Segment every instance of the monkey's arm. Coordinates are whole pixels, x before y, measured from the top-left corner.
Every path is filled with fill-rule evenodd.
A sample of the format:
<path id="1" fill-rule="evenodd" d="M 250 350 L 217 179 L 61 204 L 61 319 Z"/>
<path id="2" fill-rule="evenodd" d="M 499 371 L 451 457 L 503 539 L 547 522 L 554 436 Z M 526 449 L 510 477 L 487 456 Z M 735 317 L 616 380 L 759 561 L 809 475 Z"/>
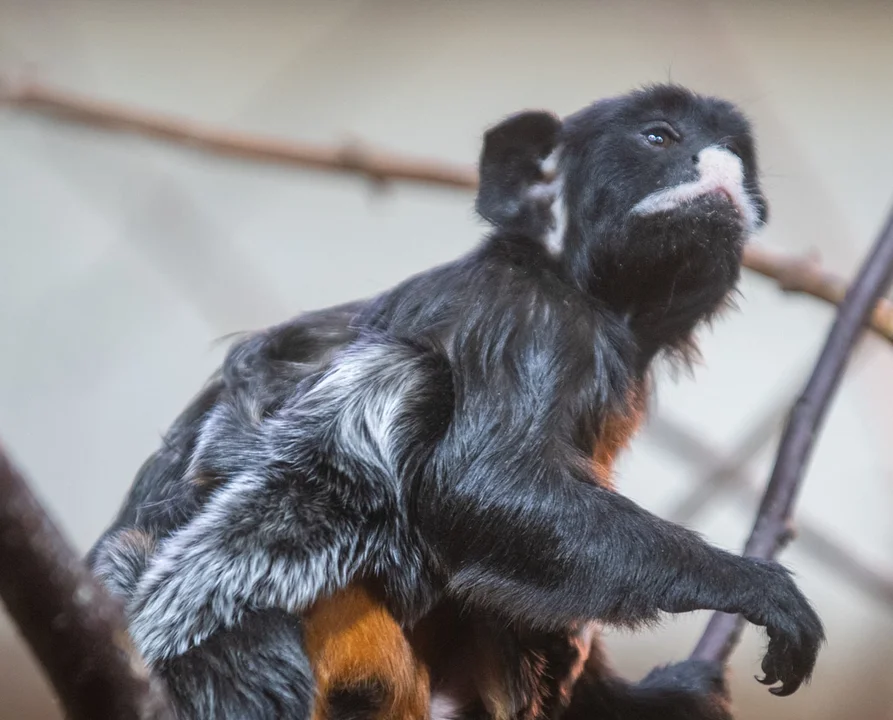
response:
<path id="1" fill-rule="evenodd" d="M 742 614 L 752 623 L 768 628 L 769 648 L 762 667 L 768 682 L 782 681 L 784 694 L 792 692 L 810 676 L 823 634 L 821 622 L 782 565 L 737 556 L 712 547 L 694 533 L 652 515 L 628 499 L 569 474 L 562 477 L 556 468 L 542 468 L 535 457 L 526 457 L 527 478 L 513 476 L 510 489 L 493 483 L 480 483 L 470 492 L 447 498 L 423 522 L 435 533 L 433 542 L 447 548 L 451 591 L 481 606 L 494 608 L 512 617 L 522 618 L 535 627 L 555 628 L 582 618 L 632 625 L 654 619 L 659 612 L 677 613 L 705 609 Z M 493 466 L 487 473 L 497 474 L 501 470 Z"/>
<path id="2" fill-rule="evenodd" d="M 523 621 L 536 628 L 557 630 L 580 620 L 598 620 L 631 626 L 655 619 L 660 612 L 677 613 L 705 609 L 742 614 L 752 623 L 768 628 L 769 648 L 762 665 L 768 682 L 782 681 L 784 693 L 792 692 L 810 676 L 823 634 L 819 618 L 780 564 L 736 556 L 707 544 L 698 534 L 649 513 L 629 499 L 600 486 L 583 451 L 573 441 L 577 412 L 570 421 L 563 412 L 587 391 L 594 407 L 611 374 L 585 358 L 579 361 L 551 349 L 561 342 L 541 335 L 521 338 L 521 329 L 514 335 L 526 344 L 512 348 L 512 356 L 523 359 L 510 366 L 495 352 L 480 352 L 477 335 L 469 345 L 464 365 L 473 369 L 456 380 L 457 409 L 448 432 L 439 445 L 419 508 L 421 525 L 429 535 L 429 543 L 443 552 L 449 575 L 449 591 L 477 605 Z M 572 330 L 555 324 L 554 332 L 567 337 Z M 589 377 L 603 378 L 594 389 Z"/>

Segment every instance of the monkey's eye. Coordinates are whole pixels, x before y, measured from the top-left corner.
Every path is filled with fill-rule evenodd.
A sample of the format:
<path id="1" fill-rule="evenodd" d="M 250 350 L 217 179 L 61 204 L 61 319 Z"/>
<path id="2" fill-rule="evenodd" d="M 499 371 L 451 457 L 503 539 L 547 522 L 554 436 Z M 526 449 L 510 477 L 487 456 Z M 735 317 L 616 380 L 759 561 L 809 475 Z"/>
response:
<path id="1" fill-rule="evenodd" d="M 679 141 L 680 137 L 676 131 L 666 123 L 658 123 L 647 127 L 642 132 L 642 136 L 648 144 L 657 147 L 666 148 Z"/>

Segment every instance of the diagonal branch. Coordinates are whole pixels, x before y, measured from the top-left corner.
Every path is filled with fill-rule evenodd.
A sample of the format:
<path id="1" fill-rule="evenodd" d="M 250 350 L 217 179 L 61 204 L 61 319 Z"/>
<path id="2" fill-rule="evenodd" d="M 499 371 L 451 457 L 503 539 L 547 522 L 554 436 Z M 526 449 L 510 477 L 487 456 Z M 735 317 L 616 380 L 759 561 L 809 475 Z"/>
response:
<path id="1" fill-rule="evenodd" d="M 113 131 L 131 133 L 232 158 L 310 169 L 361 175 L 377 183 L 404 181 L 471 190 L 477 187 L 477 172 L 470 166 L 405 156 L 356 144 L 327 146 L 268 138 L 222 129 L 85 98 L 74 94 L 33 84 L 4 82 L 0 79 L 0 104 L 52 118 Z M 815 262 L 750 245 L 744 252 L 744 265 L 753 271 L 776 281 L 782 290 L 806 294 L 838 305 L 846 294 L 846 280 L 825 271 Z M 879 299 L 869 325 L 878 334 L 893 343 L 893 303 Z"/>
<path id="2" fill-rule="evenodd" d="M 60 533 L 19 473 L 0 449 L 0 597 L 47 674 L 71 720 L 94 720 L 98 718 L 114 718 L 122 720 L 169 720 L 170 716 L 161 692 L 129 641 L 120 607 L 100 587 Z"/>
<path id="3" fill-rule="evenodd" d="M 744 555 L 766 559 L 774 557 L 790 536 L 789 524 L 793 505 L 802 482 L 815 440 L 855 345 L 878 299 L 885 291 L 893 278 L 893 210 L 883 229 L 841 304 L 836 318 L 810 378 L 792 410 L 777 453 L 774 469 L 762 500 L 752 532 L 744 548 Z M 743 620 L 737 616 L 715 612 L 692 654 L 695 659 L 727 660 L 736 645 L 743 626 Z"/>

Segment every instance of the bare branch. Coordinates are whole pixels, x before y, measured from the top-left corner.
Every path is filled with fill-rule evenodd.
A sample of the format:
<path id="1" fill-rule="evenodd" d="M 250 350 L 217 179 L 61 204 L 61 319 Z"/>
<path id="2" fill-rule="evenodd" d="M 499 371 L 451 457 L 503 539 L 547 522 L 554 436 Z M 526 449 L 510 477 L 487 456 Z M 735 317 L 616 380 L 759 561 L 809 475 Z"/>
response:
<path id="1" fill-rule="evenodd" d="M 471 190 L 477 187 L 477 173 L 473 167 L 433 160 L 415 158 L 366 147 L 362 144 L 326 146 L 263 137 L 205 126 L 201 124 L 94 100 L 35 84 L 14 84 L 0 80 L 0 104 L 45 116 L 109 130 L 136 134 L 232 158 L 304 168 L 361 175 L 377 183 L 404 181 Z M 847 286 L 846 280 L 825 272 L 816 262 L 749 245 L 744 251 L 744 266 L 777 282 L 783 290 L 807 294 L 834 304 L 840 304 Z M 882 337 L 893 343 L 893 303 L 880 299 L 873 314 L 870 327 Z"/>
<path id="2" fill-rule="evenodd" d="M 848 286 L 846 281 L 840 277 L 824 271 L 815 257 L 800 257 L 787 255 L 751 244 L 745 252 L 746 265 L 749 269 L 768 278 L 774 279 L 781 290 L 809 295 L 839 306 L 845 297 Z M 893 303 L 881 298 L 874 306 L 870 318 L 870 327 L 880 335 L 893 342 Z"/>
<path id="3" fill-rule="evenodd" d="M 0 83 L 0 105 L 9 105 L 38 114 L 113 131 L 132 133 L 229 157 L 261 162 L 362 175 L 375 182 L 408 181 L 460 188 L 473 189 L 477 184 L 477 175 L 473 168 L 436 161 L 405 157 L 386 152 L 367 149 L 360 145 L 324 146 L 262 137 L 204 126 L 200 124 L 123 107 L 32 84 L 15 87 Z"/>
<path id="4" fill-rule="evenodd" d="M 167 720 L 171 718 L 162 695 L 130 642 L 119 605 L 106 594 L 68 544 L 31 491 L 26 482 L 0 448 L 0 597 L 49 677 L 69 717 L 75 720 L 110 718 L 125 720 Z"/>
<path id="5" fill-rule="evenodd" d="M 799 490 L 815 440 L 854 347 L 879 298 L 893 279 L 893 210 L 885 226 L 841 304 L 836 318 L 810 378 L 793 408 L 779 447 L 774 468 L 760 506 L 753 529 L 744 549 L 744 555 L 766 559 L 774 557 L 789 537 L 789 525 L 793 504 Z M 727 661 L 740 636 L 744 621 L 740 617 L 716 612 L 692 654 L 693 658 Z"/>

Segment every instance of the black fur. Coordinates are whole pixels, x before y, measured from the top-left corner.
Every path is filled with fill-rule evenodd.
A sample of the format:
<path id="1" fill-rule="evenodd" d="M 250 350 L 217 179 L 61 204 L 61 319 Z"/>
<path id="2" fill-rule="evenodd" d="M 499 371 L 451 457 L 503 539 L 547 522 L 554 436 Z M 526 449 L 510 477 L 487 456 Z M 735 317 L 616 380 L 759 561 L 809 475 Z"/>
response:
<path id="1" fill-rule="evenodd" d="M 690 660 L 665 667 L 656 668 L 637 684 L 632 685 L 614 676 L 599 650 L 595 647 L 582 677 L 575 683 L 573 700 L 561 717 L 565 720 L 617 719 L 654 720 L 730 720 L 729 699 L 722 666 L 711 662 Z"/>
<path id="2" fill-rule="evenodd" d="M 290 720 L 302 720 L 309 717 L 313 707 L 315 679 L 302 648 L 303 639 L 299 618 L 281 609 L 247 611 L 237 624 L 226 632 L 214 635 L 201 645 L 156 666 L 155 671 L 165 679 L 169 698 L 179 720 L 191 720 L 195 718 L 262 718 Z"/>
<path id="3" fill-rule="evenodd" d="M 823 634 L 819 620 L 782 566 L 723 553 L 685 529 L 662 520 L 600 485 L 589 460 L 608 420 L 629 410 L 630 396 L 643 387 L 654 358 L 662 353 L 687 356 L 695 328 L 718 312 L 738 281 L 741 249 L 749 231 L 766 217 L 749 125 L 731 104 L 662 85 L 598 103 L 563 121 L 541 112 L 517 115 L 486 133 L 477 208 L 495 227 L 480 247 L 462 259 L 410 279 L 378 298 L 307 316 L 244 341 L 230 353 L 222 373 L 174 427 L 166 456 L 145 467 L 115 527 L 146 528 L 160 543 L 130 599 L 131 628 L 138 646 L 170 682 L 179 682 L 170 669 L 187 656 L 195 661 L 185 671 L 195 717 L 267 717 L 270 688 L 251 675 L 259 699 L 252 711 L 213 689 L 234 643 L 263 665 L 261 648 L 276 647 L 276 662 L 305 678 L 306 664 L 291 630 L 268 626 L 255 654 L 244 626 L 276 610 L 299 611 L 315 598 L 369 574 L 382 579 L 391 608 L 410 625 L 444 596 L 508 628 L 503 648 L 516 644 L 517 672 L 546 656 L 545 666 L 530 671 L 542 695 L 563 695 L 541 685 L 550 661 L 561 668 L 563 651 L 537 649 L 533 636 L 565 648 L 574 644 L 568 629 L 584 619 L 634 626 L 668 613 L 710 609 L 739 613 L 768 629 L 770 642 L 763 668 L 787 695 L 809 678 Z M 569 716 L 721 718 L 710 692 L 715 667 L 687 663 L 630 686 L 589 671 L 574 690 Z M 708 160 L 730 170 L 724 185 L 661 205 L 647 204 L 663 190 L 685 188 L 706 176 Z M 101 541 L 92 559 L 97 566 L 110 560 Z"/>

